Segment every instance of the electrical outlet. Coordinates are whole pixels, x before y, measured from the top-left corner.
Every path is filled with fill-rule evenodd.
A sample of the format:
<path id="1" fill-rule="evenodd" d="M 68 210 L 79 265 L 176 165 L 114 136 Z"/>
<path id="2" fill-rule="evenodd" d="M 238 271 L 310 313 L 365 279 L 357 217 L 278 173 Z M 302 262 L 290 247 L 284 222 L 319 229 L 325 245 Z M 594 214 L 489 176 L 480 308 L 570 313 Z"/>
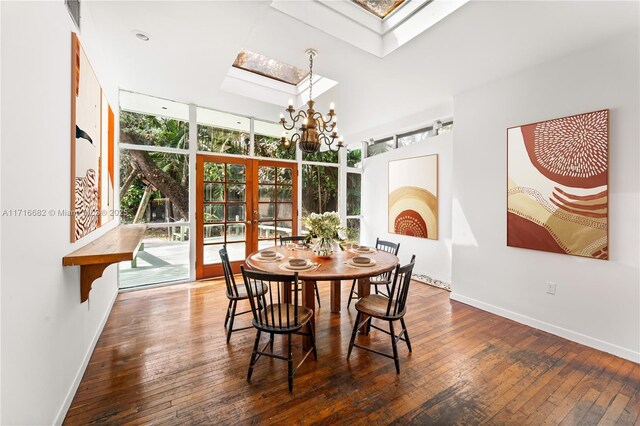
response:
<path id="1" fill-rule="evenodd" d="M 554 282 L 548 281 L 546 282 L 547 286 L 547 294 L 554 295 L 556 294 L 556 283 Z"/>

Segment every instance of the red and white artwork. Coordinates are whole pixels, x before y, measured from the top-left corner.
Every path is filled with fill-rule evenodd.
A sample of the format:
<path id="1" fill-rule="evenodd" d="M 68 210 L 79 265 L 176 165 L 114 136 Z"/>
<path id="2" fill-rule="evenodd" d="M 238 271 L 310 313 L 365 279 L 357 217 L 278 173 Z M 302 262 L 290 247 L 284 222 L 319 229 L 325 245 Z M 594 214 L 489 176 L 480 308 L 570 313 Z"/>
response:
<path id="1" fill-rule="evenodd" d="M 603 259 L 608 259 L 608 161 L 609 139 L 609 110 L 603 110 L 511 128 L 507 130 L 508 146 L 507 245 L 512 246 Z"/>

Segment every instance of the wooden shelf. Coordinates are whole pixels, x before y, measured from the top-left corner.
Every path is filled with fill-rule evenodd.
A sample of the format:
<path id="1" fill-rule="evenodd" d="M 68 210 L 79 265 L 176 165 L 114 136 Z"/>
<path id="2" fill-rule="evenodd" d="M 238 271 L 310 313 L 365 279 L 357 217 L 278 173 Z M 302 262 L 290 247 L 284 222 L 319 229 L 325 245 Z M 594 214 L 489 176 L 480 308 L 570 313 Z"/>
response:
<path id="1" fill-rule="evenodd" d="M 120 225 L 87 245 L 69 254 L 63 258 L 63 266 L 80 266 L 81 270 L 81 303 L 87 300 L 94 280 L 102 276 L 104 269 L 111 264 L 134 259 L 142 241 L 147 227 L 146 225 Z"/>

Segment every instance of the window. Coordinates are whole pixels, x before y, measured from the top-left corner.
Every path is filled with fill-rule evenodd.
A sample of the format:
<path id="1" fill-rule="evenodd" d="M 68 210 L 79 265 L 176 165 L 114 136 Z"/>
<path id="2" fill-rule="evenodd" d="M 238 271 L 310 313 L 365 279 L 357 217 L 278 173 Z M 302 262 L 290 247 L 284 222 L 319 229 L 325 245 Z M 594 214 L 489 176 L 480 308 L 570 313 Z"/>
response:
<path id="1" fill-rule="evenodd" d="M 321 162 L 328 163 L 333 163 L 337 164 L 339 161 L 339 156 L 338 152 L 334 152 L 329 150 L 325 151 L 321 151 L 314 153 L 309 153 L 303 152 L 303 161 Z"/>
<path id="2" fill-rule="evenodd" d="M 297 85 L 309 75 L 307 71 L 285 63 L 280 62 L 263 55 L 247 50 L 242 50 L 237 56 L 233 64 L 233 67 L 241 69 L 292 85 Z"/>
<path id="3" fill-rule="evenodd" d="M 347 173 L 346 205 L 347 231 L 347 239 L 351 242 L 359 243 L 360 241 L 361 200 L 361 179 L 362 175 L 359 173 Z"/>
<path id="4" fill-rule="evenodd" d="M 279 123 L 272 123 L 258 120 L 254 120 L 254 152 L 256 156 L 271 158 L 295 160 L 296 158 L 296 144 L 294 144 L 288 149 L 283 148 L 280 140 L 283 129 Z"/>
<path id="5" fill-rule="evenodd" d="M 306 164 L 302 166 L 302 217 L 306 216 L 310 213 L 323 213 L 329 211 L 338 211 L 338 168 L 331 166 L 308 165 Z"/>
<path id="6" fill-rule="evenodd" d="M 188 221 L 189 198 L 188 182 L 189 178 L 189 164 L 187 155 L 131 149 L 120 149 L 120 206 L 122 222 L 127 224 L 136 223 L 163 223 L 183 221 Z"/>
<path id="7" fill-rule="evenodd" d="M 362 148 L 359 144 L 355 146 L 348 145 L 346 146 L 347 154 L 347 167 L 362 168 Z"/>
<path id="8" fill-rule="evenodd" d="M 370 142 L 367 148 L 367 156 L 370 157 L 387 152 L 395 148 L 394 143 L 393 137 L 389 137 L 381 140 Z"/>
<path id="9" fill-rule="evenodd" d="M 127 111 L 120 111 L 120 143 L 124 143 L 144 146 L 165 147 L 181 149 L 188 149 L 189 129 L 189 125 L 188 121 L 165 117 L 138 113 Z"/>
<path id="10" fill-rule="evenodd" d="M 430 126 L 429 128 L 421 129 L 412 132 L 401 134 L 397 136 L 398 148 L 402 147 L 426 140 L 430 136 L 429 132 L 433 129 Z"/>
<path id="11" fill-rule="evenodd" d="M 123 223 L 144 223 L 149 225 L 138 253 L 133 261 L 121 262 L 119 268 L 119 285 L 124 288 L 190 278 L 189 247 L 189 137 L 188 106 L 164 100 L 127 92 L 121 94 L 121 104 L 142 112 L 120 111 L 120 153 L 119 158 L 121 219 Z M 171 117 L 172 112 L 180 117 Z"/>
<path id="12" fill-rule="evenodd" d="M 130 288 L 139 286 L 183 279 L 188 279 L 190 275 L 189 266 L 189 227 L 184 225 L 162 227 L 149 227 L 145 233 L 143 242 L 134 260 L 119 263 L 119 276 L 120 288 Z"/>
<path id="13" fill-rule="evenodd" d="M 197 116 L 198 150 L 203 151 L 231 154 L 244 155 L 249 155 L 250 131 L 250 119 L 245 117 L 202 108 L 197 108 Z"/>

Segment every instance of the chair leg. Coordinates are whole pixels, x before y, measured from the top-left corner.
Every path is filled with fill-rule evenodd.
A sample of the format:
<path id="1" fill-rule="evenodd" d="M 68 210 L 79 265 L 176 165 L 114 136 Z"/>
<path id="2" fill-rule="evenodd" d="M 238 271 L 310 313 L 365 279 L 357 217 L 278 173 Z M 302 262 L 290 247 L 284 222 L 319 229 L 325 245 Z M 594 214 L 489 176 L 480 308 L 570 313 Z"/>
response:
<path id="1" fill-rule="evenodd" d="M 359 322 L 360 322 L 361 314 L 362 313 L 358 312 L 355 321 L 354 327 L 350 341 L 349 347 L 348 350 L 347 360 L 349 359 L 352 351 L 356 336 Z"/>
<path id="2" fill-rule="evenodd" d="M 250 360 L 250 364 L 248 370 L 247 381 L 250 381 L 255 363 L 261 334 L 261 330 L 257 330 L 254 346 Z"/>
<path id="3" fill-rule="evenodd" d="M 412 351 L 410 340 L 408 333 L 408 331 L 405 324 L 404 318 L 402 318 L 400 319 L 402 327 L 404 331 L 405 340 L 408 348 L 409 352 L 413 352 Z"/>
<path id="4" fill-rule="evenodd" d="M 394 332 L 393 321 L 389 321 L 390 329 L 390 333 L 392 344 L 394 359 L 394 361 L 397 373 L 398 375 L 400 372 L 399 360 L 396 340 L 396 336 Z"/>
<path id="5" fill-rule="evenodd" d="M 293 364 L 292 343 L 292 334 L 288 334 L 288 380 L 289 392 L 291 393 L 293 389 Z"/>
<path id="6" fill-rule="evenodd" d="M 232 300 L 229 300 L 229 303 L 227 309 L 224 323 L 224 327 L 226 328 L 230 315 L 230 313 L 232 305 Z"/>
<path id="7" fill-rule="evenodd" d="M 233 327 L 235 316 L 237 305 L 237 301 L 233 299 L 232 304 L 232 309 L 229 320 L 229 324 L 227 332 L 227 343 L 229 343 L 233 329 Z"/>
<path id="8" fill-rule="evenodd" d="M 391 298 L 391 293 L 390 289 L 389 284 L 385 284 L 387 292 L 387 297 Z"/>
<path id="9" fill-rule="evenodd" d="M 314 286 L 316 297 L 318 304 L 318 308 L 321 308 L 320 298 L 318 289 L 317 284 L 318 283 L 314 283 Z"/>
<path id="10" fill-rule="evenodd" d="M 351 301 L 355 299 L 354 294 L 356 283 L 356 281 L 358 280 L 354 279 L 352 285 L 349 295 L 348 304 L 347 306 L 349 309 Z"/>
<path id="11" fill-rule="evenodd" d="M 270 348 L 271 352 L 273 352 L 274 344 L 274 338 L 275 334 L 273 333 L 271 333 L 270 336 Z"/>
<path id="12" fill-rule="evenodd" d="M 313 328 L 310 321 L 306 324 L 308 325 L 309 333 L 313 351 L 313 354 L 316 361 L 317 361 L 317 350 L 315 340 L 314 331 L 313 333 Z"/>

